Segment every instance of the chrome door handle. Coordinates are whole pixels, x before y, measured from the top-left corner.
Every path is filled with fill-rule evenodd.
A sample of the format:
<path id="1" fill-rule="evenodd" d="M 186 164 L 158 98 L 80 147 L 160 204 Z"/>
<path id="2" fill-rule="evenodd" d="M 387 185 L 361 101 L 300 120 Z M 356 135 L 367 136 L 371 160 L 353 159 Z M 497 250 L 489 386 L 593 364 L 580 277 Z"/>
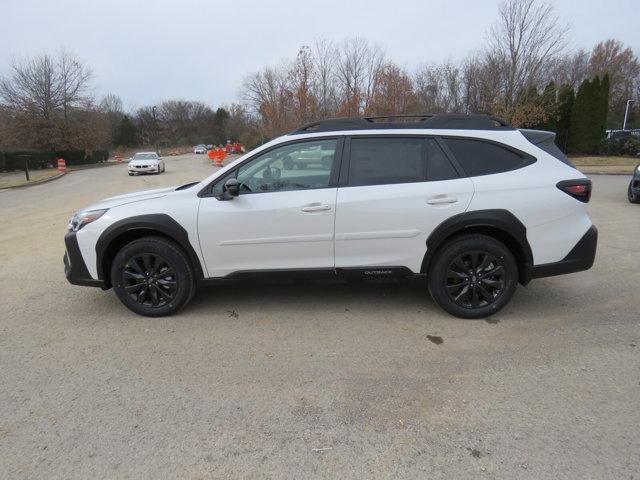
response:
<path id="1" fill-rule="evenodd" d="M 437 195 L 433 197 L 431 197 L 427 200 L 427 204 L 432 205 L 437 205 L 450 204 L 457 203 L 458 199 L 454 196 L 442 195 Z"/>
<path id="2" fill-rule="evenodd" d="M 315 212 L 326 211 L 331 210 L 331 206 L 327 204 L 313 203 L 312 204 L 306 205 L 301 208 L 301 211 L 306 212 Z"/>

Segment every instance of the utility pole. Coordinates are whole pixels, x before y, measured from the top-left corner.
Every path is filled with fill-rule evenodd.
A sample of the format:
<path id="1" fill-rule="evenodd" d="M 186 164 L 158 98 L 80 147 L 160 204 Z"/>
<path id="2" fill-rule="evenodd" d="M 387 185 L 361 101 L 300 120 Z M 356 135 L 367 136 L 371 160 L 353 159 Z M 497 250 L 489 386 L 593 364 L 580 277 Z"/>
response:
<path id="1" fill-rule="evenodd" d="M 152 108 L 152 112 L 154 121 L 154 134 L 155 152 L 159 154 L 158 145 L 158 132 L 157 123 L 156 112 L 156 108 L 155 104 Z"/>
<path id="2" fill-rule="evenodd" d="M 636 101 L 632 99 L 628 99 L 626 103 L 625 115 L 624 118 L 622 130 L 626 130 L 626 127 L 628 116 L 630 105 Z"/>

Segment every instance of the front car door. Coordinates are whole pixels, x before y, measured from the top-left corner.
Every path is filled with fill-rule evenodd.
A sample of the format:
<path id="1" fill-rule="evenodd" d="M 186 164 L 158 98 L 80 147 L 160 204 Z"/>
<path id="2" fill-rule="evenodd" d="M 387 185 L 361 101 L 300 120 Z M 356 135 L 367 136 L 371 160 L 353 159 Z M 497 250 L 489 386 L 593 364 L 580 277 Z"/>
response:
<path id="1" fill-rule="evenodd" d="M 340 176 L 336 215 L 335 240 L 335 258 L 336 268 L 356 268 L 386 266 L 406 267 L 415 273 L 419 272 L 426 250 L 426 241 L 430 233 L 444 220 L 466 210 L 473 195 L 474 187 L 470 179 L 461 177 L 441 148 L 437 139 L 417 136 L 355 136 L 347 140 L 345 147 L 346 158 Z"/>
<path id="2" fill-rule="evenodd" d="M 338 172 L 343 140 L 339 138 L 318 138 L 282 144 L 260 153 L 215 182 L 210 193 L 201 199 L 198 217 L 198 234 L 209 277 L 221 277 L 241 272 L 312 269 L 334 269 L 334 252 L 333 241 Z M 237 178 L 240 188 L 239 196 L 225 200 L 224 183 L 231 177 Z M 309 151 L 322 151 L 318 162 L 295 162 L 299 158 L 309 158 Z"/>

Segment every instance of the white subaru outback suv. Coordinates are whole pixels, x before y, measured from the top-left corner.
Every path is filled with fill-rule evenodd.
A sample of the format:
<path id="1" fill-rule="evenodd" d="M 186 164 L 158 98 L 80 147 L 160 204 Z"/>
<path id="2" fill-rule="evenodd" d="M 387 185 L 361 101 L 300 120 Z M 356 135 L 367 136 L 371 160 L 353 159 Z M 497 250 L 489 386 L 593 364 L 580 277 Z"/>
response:
<path id="1" fill-rule="evenodd" d="M 590 269 L 596 253 L 597 231 L 586 212 L 592 185 L 555 146 L 553 133 L 531 130 L 518 130 L 491 116 L 438 114 L 406 118 L 375 117 L 331 119 L 310 124 L 259 147 L 200 182 L 112 197 L 74 214 L 66 236 L 65 273 L 71 284 L 113 288 L 121 301 L 135 313 L 158 317 L 176 312 L 190 301 L 199 282 L 287 275 L 378 278 L 426 275 L 426 286 L 437 304 L 449 313 L 462 318 L 481 318 L 496 313 L 510 300 L 518 283 L 527 284 L 531 279 Z M 287 162 L 291 158 L 303 158 L 321 150 L 323 161 L 301 166 Z"/>

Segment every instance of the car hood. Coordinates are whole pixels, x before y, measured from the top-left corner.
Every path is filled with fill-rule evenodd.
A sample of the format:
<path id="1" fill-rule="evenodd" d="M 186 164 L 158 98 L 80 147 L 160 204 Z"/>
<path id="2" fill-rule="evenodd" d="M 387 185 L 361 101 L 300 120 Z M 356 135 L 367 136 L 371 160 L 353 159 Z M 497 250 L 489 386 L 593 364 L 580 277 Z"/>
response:
<path id="1" fill-rule="evenodd" d="M 147 165 L 159 163 L 159 159 L 149 159 L 147 160 L 141 159 L 137 160 L 132 160 L 128 163 L 133 166 L 140 165 Z"/>
<path id="2" fill-rule="evenodd" d="M 83 210 L 92 210 L 112 208 L 117 206 L 135 202 L 157 198 L 164 196 L 176 190 L 177 186 L 176 186 L 162 188 L 135 192 L 111 197 L 91 205 Z"/>

